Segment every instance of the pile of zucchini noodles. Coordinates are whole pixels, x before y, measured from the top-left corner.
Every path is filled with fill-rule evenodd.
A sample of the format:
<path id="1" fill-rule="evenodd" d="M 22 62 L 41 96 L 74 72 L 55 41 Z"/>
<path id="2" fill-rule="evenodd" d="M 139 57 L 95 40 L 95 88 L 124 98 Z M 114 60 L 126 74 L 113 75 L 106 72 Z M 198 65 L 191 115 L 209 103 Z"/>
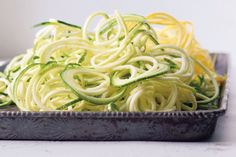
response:
<path id="1" fill-rule="evenodd" d="M 80 111 L 103 111 L 126 112 L 165 111 L 173 111 L 180 110 L 193 111 L 199 109 L 212 109 L 217 107 L 215 103 L 219 93 L 219 76 L 214 70 L 214 64 L 207 51 L 201 48 L 195 39 L 193 33 L 193 28 L 190 22 L 181 22 L 169 15 L 164 13 L 155 13 L 145 17 L 133 14 L 121 15 L 116 11 L 114 15 L 110 16 L 104 12 L 100 12 L 90 15 L 82 27 L 57 20 L 48 20 L 35 26 L 44 28 L 37 33 L 33 48 L 27 51 L 27 53 L 15 57 L 8 65 L 5 70 L 0 76 L 0 103 L 2 107 L 13 103 L 22 111 L 52 111 L 57 110 Z M 98 23 L 94 23 L 98 17 L 100 19 Z M 90 27 L 96 25 L 94 29 Z"/>

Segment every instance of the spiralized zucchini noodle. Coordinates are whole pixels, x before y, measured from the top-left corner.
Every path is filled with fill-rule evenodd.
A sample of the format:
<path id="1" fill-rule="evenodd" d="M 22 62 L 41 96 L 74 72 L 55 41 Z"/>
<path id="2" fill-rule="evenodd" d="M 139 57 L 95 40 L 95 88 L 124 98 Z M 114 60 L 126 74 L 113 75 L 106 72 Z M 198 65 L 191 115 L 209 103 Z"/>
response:
<path id="1" fill-rule="evenodd" d="M 207 50 L 201 48 L 194 36 L 194 30 L 192 24 L 186 21 L 178 21 L 173 17 L 165 13 L 155 13 L 145 17 L 134 14 L 121 15 L 119 12 L 115 11 L 114 15 L 109 15 L 104 12 L 95 13 L 89 16 L 82 27 L 54 19 L 36 25 L 36 27 L 44 27 L 36 35 L 34 46 L 25 53 L 13 58 L 6 68 L 4 72 L 0 74 L 0 106 L 5 106 L 14 103 L 21 111 L 53 111 L 57 110 L 80 111 L 103 111 L 126 112 L 171 111 L 193 111 L 199 109 L 212 109 L 217 108 L 216 102 L 219 95 L 219 86 L 223 79 L 214 71 L 214 64 Z M 99 22 L 94 23 L 96 18 L 100 18 Z M 96 28 L 92 29 L 93 24 Z"/>

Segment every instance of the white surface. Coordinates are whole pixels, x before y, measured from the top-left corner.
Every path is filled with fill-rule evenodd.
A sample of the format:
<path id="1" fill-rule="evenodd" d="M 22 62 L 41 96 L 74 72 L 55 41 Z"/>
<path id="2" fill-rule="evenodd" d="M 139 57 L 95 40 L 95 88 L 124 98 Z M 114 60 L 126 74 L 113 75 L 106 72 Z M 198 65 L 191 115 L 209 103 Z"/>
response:
<path id="1" fill-rule="evenodd" d="M 148 0 L 148 2 L 144 0 L 140 1 L 134 0 L 98 0 L 94 1 L 84 0 L 39 0 L 35 1 L 31 0 L 0 0 L 0 57 L 6 57 L 16 55 L 14 54 L 25 52 L 26 49 L 32 47 L 34 36 L 37 29 L 32 28 L 32 26 L 43 21 L 53 18 L 59 19 L 81 25 L 83 24 L 87 16 L 96 11 L 105 11 L 112 14 L 116 8 L 118 10 L 122 13 L 135 13 L 145 15 L 158 11 L 162 11 L 167 12 L 175 16 L 176 18 L 191 21 L 195 24 L 197 38 L 203 46 L 211 50 L 218 50 L 231 51 L 234 47 L 234 41 L 233 33 L 236 34 L 235 30 L 236 26 L 235 10 L 236 2 L 233 0 L 179 0 Z"/>
<path id="2" fill-rule="evenodd" d="M 236 58 L 235 49 L 236 42 L 235 38 L 236 34 L 236 1 L 230 0 L 203 0 L 191 1 L 187 0 L 143 1 L 129 0 L 111 1 L 99 0 L 95 2 L 91 1 L 83 1 L 69 0 L 65 1 L 47 0 L 34 1 L 30 0 L 0 0 L 0 57 L 5 57 L 12 56 L 32 46 L 32 41 L 36 30 L 30 28 L 33 24 L 52 18 L 56 18 L 75 23 L 82 24 L 86 17 L 92 12 L 103 10 L 112 13 L 114 9 L 118 9 L 122 13 L 126 13 L 133 12 L 145 15 L 155 11 L 165 11 L 170 13 L 178 18 L 192 21 L 195 25 L 197 38 L 204 47 L 214 51 L 224 51 L 230 53 L 233 62 Z M 161 156 L 166 157 L 173 156 L 177 157 L 202 156 L 212 157 L 225 156 L 233 156 L 236 152 L 236 107 L 234 103 L 236 99 L 236 75 L 233 75 L 236 68 L 236 63 L 232 62 L 232 77 L 229 104 L 229 108 L 225 116 L 219 119 L 216 130 L 213 136 L 209 141 L 192 143 L 194 142 L 183 143 L 173 142 L 57 142 L 23 141 L 0 141 L 0 156 L 22 156 L 26 157 L 31 156 L 44 156 L 42 157 L 53 156 L 108 156 L 118 157 L 125 156 Z"/>

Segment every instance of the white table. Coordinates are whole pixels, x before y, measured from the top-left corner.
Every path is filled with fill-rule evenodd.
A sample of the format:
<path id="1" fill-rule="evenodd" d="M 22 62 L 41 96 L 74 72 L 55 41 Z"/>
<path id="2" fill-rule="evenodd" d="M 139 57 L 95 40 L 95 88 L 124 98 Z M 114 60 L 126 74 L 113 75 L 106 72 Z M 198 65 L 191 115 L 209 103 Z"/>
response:
<path id="1" fill-rule="evenodd" d="M 202 44 L 206 48 L 211 50 L 224 51 L 231 53 L 231 60 L 236 61 L 236 39 L 236 21 L 235 0 L 205 0 L 191 1 L 187 0 L 169 1 L 162 1 L 150 0 L 147 4 L 147 1 L 138 1 L 134 0 L 124 1 L 112 1 L 98 0 L 91 5 L 92 1 L 82 1 L 70 0 L 64 1 L 54 0 L 42 0 L 38 1 L 24 0 L 12 0 L 6 1 L 0 0 L 0 20 L 5 22 L 0 25 L 0 57 L 14 56 L 14 52 L 22 51 L 31 46 L 35 31 L 29 28 L 34 24 L 52 17 L 62 19 L 68 19 L 69 22 L 82 22 L 90 13 L 99 10 L 103 10 L 112 13 L 114 9 L 119 9 L 122 13 L 129 12 L 136 12 L 144 15 L 156 11 L 167 11 L 181 19 L 189 19 L 196 25 L 196 34 L 197 38 Z M 37 157 L 66 156 L 88 156 L 99 157 L 110 156 L 114 157 L 131 156 L 139 157 L 150 156 L 170 157 L 171 156 L 190 157 L 188 156 L 198 157 L 205 156 L 209 157 L 228 156 L 235 156 L 236 152 L 236 104 L 233 103 L 236 102 L 236 74 L 233 72 L 231 76 L 232 77 L 229 103 L 229 107 L 226 115 L 220 118 L 217 125 L 216 130 L 213 136 L 209 141 L 201 142 L 118 142 L 58 142 L 36 141 L 0 141 L 0 157 L 11 156 Z M 236 63 L 232 61 L 232 72 L 236 70 Z"/>

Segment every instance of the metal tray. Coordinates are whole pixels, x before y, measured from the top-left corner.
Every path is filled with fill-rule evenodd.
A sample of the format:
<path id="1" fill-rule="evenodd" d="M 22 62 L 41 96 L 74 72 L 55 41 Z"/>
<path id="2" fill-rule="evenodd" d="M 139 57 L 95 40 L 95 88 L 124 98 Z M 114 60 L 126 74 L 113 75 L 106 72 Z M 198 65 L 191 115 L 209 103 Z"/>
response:
<path id="1" fill-rule="evenodd" d="M 25 112 L 19 111 L 14 107 L 9 107 L 4 109 L 0 109 L 0 139 L 23 140 L 70 140 L 103 141 L 111 141 L 116 140 L 120 141 L 129 140 L 135 141 L 139 140 L 152 141 L 196 141 L 205 139 L 211 136 L 214 131 L 218 117 L 224 114 L 227 108 L 227 100 L 229 91 L 228 88 L 228 79 L 225 84 L 221 88 L 221 92 L 219 102 L 219 108 L 214 110 L 201 110 L 190 112 L 185 111 L 163 112 L 145 112 L 141 113 L 133 112 L 126 113 L 122 112 L 64 112 L 66 111 L 58 112 Z M 217 71 L 221 74 L 227 74 L 228 70 L 228 55 L 220 53 L 217 58 L 216 65 Z"/>

